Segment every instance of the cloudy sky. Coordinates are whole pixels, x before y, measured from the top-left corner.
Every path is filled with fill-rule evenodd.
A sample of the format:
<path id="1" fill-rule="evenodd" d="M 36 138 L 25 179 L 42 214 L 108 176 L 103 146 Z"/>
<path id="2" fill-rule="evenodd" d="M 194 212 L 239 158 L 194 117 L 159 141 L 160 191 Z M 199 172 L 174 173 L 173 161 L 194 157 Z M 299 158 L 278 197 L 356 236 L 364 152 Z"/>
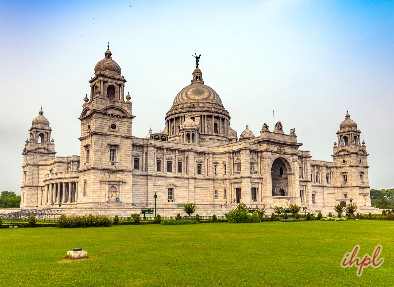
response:
<path id="1" fill-rule="evenodd" d="M 134 116 L 133 135 L 143 138 L 151 127 L 155 133 L 164 128 L 164 117 L 177 93 L 190 82 L 194 64 L 194 52 L 202 54 L 200 63 L 205 83 L 215 89 L 232 118 L 231 125 L 240 134 L 247 124 L 257 135 L 265 121 L 273 128 L 274 121 L 281 121 L 286 132 L 295 127 L 302 149 L 310 151 L 314 159 L 330 161 L 337 130 L 348 109 L 352 119 L 356 121 L 366 143 L 369 154 L 369 174 L 371 188 L 394 188 L 394 154 L 392 150 L 394 135 L 393 93 L 394 89 L 394 1 L 295 0 L 291 1 L 152 1 L 0 1 L 0 77 L 1 81 L 0 162 L 0 190 L 20 191 L 22 168 L 22 152 L 32 120 L 38 113 L 41 105 L 51 124 L 58 156 L 79 155 L 80 123 L 78 119 L 85 94 L 89 92 L 89 79 L 94 73 L 94 65 L 104 57 L 107 42 L 127 81 L 126 89 L 132 96 Z"/>

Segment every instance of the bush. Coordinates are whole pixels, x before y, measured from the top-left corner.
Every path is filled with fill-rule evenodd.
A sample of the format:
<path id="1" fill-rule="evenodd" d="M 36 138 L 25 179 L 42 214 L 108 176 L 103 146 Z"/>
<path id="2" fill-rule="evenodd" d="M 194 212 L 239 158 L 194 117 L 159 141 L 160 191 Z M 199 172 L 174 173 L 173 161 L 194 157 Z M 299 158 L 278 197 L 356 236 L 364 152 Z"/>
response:
<path id="1" fill-rule="evenodd" d="M 178 213 L 175 219 L 177 220 L 181 220 L 182 218 L 180 214 L 181 213 Z"/>
<path id="2" fill-rule="evenodd" d="M 166 220 L 162 220 L 161 223 L 163 225 L 178 225 L 191 224 L 195 224 L 199 223 L 198 221 L 191 219 L 164 219 Z"/>
<path id="3" fill-rule="evenodd" d="M 289 211 L 293 214 L 294 218 L 298 213 L 300 209 L 300 207 L 298 205 L 294 204 L 295 205 L 290 205 L 289 207 Z"/>
<path id="4" fill-rule="evenodd" d="M 189 215 L 189 217 L 194 213 L 196 208 L 194 203 L 186 203 L 183 208 L 185 212 Z"/>
<path id="5" fill-rule="evenodd" d="M 160 224 L 162 220 L 162 219 L 160 215 L 161 214 L 157 214 L 157 215 L 154 219 L 155 223 Z"/>
<path id="6" fill-rule="evenodd" d="M 217 218 L 216 214 L 213 214 L 212 218 L 212 222 L 216 222 L 217 220 Z"/>
<path id="7" fill-rule="evenodd" d="M 270 219 L 272 221 L 273 221 L 277 218 L 276 217 L 274 213 L 272 213 Z"/>
<path id="8" fill-rule="evenodd" d="M 386 215 L 385 219 L 390 220 L 394 220 L 394 212 L 392 212 L 388 211 Z"/>
<path id="9" fill-rule="evenodd" d="M 116 215 L 113 220 L 113 225 L 118 225 L 119 223 L 119 219 L 118 215 Z"/>
<path id="10" fill-rule="evenodd" d="M 28 223 L 29 227 L 35 227 L 37 222 L 35 217 L 36 216 L 32 215 L 28 218 Z"/>
<path id="11" fill-rule="evenodd" d="M 295 217 L 297 220 L 300 219 L 300 215 L 297 213 L 295 216 Z"/>
<path id="12" fill-rule="evenodd" d="M 308 221 L 311 220 L 311 214 L 308 212 L 306 216 L 306 220 Z"/>
<path id="13" fill-rule="evenodd" d="M 283 214 L 283 219 L 288 219 L 288 214 L 286 213 Z"/>
<path id="14" fill-rule="evenodd" d="M 347 205 L 346 209 L 346 213 L 349 214 L 354 215 L 354 212 L 356 212 L 357 208 L 356 204 L 353 204 L 351 203 Z"/>
<path id="15" fill-rule="evenodd" d="M 332 217 L 332 213 L 330 212 L 329 211 L 328 217 Z"/>
<path id="16" fill-rule="evenodd" d="M 77 216 L 71 216 L 61 215 L 57 223 L 57 226 L 61 228 L 67 228 L 88 227 L 108 227 L 112 225 L 112 220 L 108 217 L 99 215 Z"/>
<path id="17" fill-rule="evenodd" d="M 200 217 L 199 214 L 196 214 L 195 219 L 196 221 L 200 221 Z"/>
<path id="18" fill-rule="evenodd" d="M 131 218 L 134 223 L 139 224 L 141 219 L 140 216 L 140 214 L 131 214 Z"/>
<path id="19" fill-rule="evenodd" d="M 342 214 L 344 210 L 344 207 L 341 205 L 339 204 L 334 207 L 336 208 L 334 208 L 337 213 L 339 218 L 341 218 Z"/>
<path id="20" fill-rule="evenodd" d="M 322 213 L 320 212 L 319 212 L 317 218 L 319 221 L 322 217 Z"/>
<path id="21" fill-rule="evenodd" d="M 236 208 L 229 212 L 229 213 L 227 216 L 229 222 L 234 223 L 246 223 L 250 222 L 251 218 L 251 217 L 248 212 L 249 209 L 245 204 L 241 203 Z"/>
<path id="22" fill-rule="evenodd" d="M 0 227 L 2 224 L 2 217 L 0 215 Z"/>
<path id="23" fill-rule="evenodd" d="M 254 211 L 251 217 L 251 222 L 256 223 L 256 222 L 260 222 L 260 220 L 261 222 L 260 217 L 257 211 Z"/>

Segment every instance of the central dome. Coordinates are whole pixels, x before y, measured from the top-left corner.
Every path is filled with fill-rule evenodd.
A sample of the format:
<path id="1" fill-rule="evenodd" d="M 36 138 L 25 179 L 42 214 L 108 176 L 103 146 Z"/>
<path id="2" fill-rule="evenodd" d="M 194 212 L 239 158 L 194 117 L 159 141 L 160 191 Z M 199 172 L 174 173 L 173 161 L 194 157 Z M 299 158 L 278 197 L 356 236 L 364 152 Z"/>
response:
<path id="1" fill-rule="evenodd" d="M 112 59 L 112 54 L 108 47 L 107 51 L 105 53 L 105 58 L 97 63 L 94 70 L 96 75 L 100 73 L 101 72 L 106 72 L 106 71 L 121 75 L 121 69 L 119 65 Z"/>
<path id="2" fill-rule="evenodd" d="M 185 103 L 202 102 L 207 102 L 223 106 L 220 98 L 218 94 L 210 87 L 201 83 L 192 83 L 181 90 L 177 95 L 172 105 L 177 105 Z"/>

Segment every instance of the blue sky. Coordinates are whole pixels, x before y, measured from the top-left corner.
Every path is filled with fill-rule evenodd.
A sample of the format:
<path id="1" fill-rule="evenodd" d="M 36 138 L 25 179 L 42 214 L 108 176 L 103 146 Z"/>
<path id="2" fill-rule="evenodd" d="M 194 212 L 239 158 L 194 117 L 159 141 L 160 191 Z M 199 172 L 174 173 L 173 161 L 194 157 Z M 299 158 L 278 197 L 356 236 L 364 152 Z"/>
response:
<path id="1" fill-rule="evenodd" d="M 372 188 L 393 188 L 394 158 L 391 148 L 394 137 L 393 93 L 394 89 L 394 1 L 271 1 L 134 1 L 0 1 L 0 68 L 2 113 L 0 151 L 0 190 L 20 191 L 22 152 L 32 118 L 36 116 L 41 105 L 51 125 L 58 155 L 62 156 L 79 154 L 80 113 L 84 95 L 90 91 L 88 81 L 93 74 L 94 65 L 103 58 L 108 40 L 114 60 L 118 62 L 127 81 L 126 89 L 132 96 L 134 116 L 133 131 L 134 136 L 144 137 L 151 126 L 155 132 L 164 129 L 164 117 L 177 93 L 190 82 L 194 64 L 193 53 L 202 53 L 200 64 L 205 82 L 217 91 L 231 116 L 231 125 L 240 134 L 247 124 L 257 135 L 265 121 L 272 127 L 277 120 L 281 120 L 286 132 L 295 127 L 302 149 L 310 151 L 314 159 L 330 160 L 336 133 L 347 109 L 361 131 L 369 152 L 370 182 Z M 271 114 L 275 109 L 275 120 Z"/>

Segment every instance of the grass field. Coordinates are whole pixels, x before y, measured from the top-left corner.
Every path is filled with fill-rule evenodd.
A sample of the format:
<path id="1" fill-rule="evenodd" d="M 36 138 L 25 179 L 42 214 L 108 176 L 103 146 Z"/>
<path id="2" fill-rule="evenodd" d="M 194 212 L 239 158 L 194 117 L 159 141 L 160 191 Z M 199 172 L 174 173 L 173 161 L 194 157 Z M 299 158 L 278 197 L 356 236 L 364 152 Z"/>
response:
<path id="1" fill-rule="evenodd" d="M 49 227 L 43 228 L 0 229 L 0 286 L 7 286 L 394 286 L 394 221 L 378 221 L 362 220 L 341 222 L 267 222 L 251 224 L 236 224 L 224 223 L 170 226 L 156 225 L 134 226 L 116 226 L 108 228 L 62 229 Z M 355 267 L 344 269 L 340 267 L 341 260 L 346 252 L 350 252 L 355 244 L 361 245 L 360 257 L 366 253 L 371 254 L 377 243 L 383 246 L 381 257 L 385 259 L 382 266 L 375 269 L 370 267 L 365 269 L 361 277 L 357 277 Z M 89 259 L 73 261 L 65 258 L 66 252 L 75 247 L 81 247 L 89 252 Z"/>

